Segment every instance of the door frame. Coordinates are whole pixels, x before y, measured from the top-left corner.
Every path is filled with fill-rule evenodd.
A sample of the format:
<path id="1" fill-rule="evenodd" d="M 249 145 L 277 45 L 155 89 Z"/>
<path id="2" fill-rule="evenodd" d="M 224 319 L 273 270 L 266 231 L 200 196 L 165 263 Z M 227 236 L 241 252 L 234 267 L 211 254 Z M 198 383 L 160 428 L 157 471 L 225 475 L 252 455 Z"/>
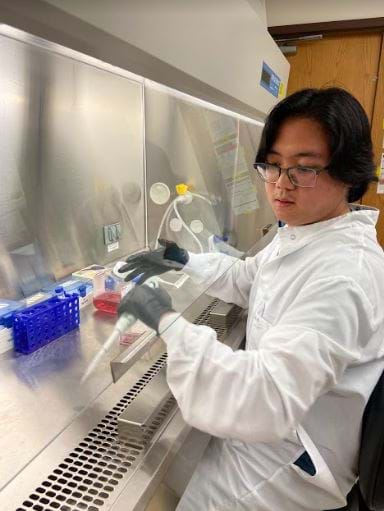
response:
<path id="1" fill-rule="evenodd" d="M 384 17 L 379 17 L 375 18 L 360 19 L 348 20 L 340 20 L 327 22 L 323 22 L 299 24 L 276 26 L 267 27 L 270 34 L 274 39 L 300 37 L 309 35 L 322 33 L 323 34 L 327 33 L 328 34 L 337 32 L 362 31 L 377 31 L 384 30 Z"/>

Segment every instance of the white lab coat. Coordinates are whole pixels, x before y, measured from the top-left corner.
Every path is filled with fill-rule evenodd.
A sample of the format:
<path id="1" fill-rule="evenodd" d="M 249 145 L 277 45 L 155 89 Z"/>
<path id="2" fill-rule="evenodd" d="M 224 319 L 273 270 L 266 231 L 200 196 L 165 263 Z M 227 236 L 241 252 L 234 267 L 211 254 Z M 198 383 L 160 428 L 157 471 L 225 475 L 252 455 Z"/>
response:
<path id="1" fill-rule="evenodd" d="M 333 509 L 345 505 L 345 496 L 355 481 L 362 414 L 370 394 L 384 367 L 384 254 L 376 239 L 375 225 L 379 212 L 370 208 L 358 208 L 343 216 L 306 226 L 280 228 L 270 245 L 255 256 L 242 261 L 220 254 L 192 255 L 185 271 L 195 279 L 210 285 L 209 294 L 248 309 L 246 351 L 234 351 L 217 341 L 215 332 L 210 327 L 194 325 L 171 314 L 160 322 L 160 330 L 168 351 L 168 382 L 187 423 L 214 436 L 194 474 L 178 507 L 178 511 L 298 511 Z M 312 476 L 292 463 L 306 450 L 316 467 L 316 475 Z"/>

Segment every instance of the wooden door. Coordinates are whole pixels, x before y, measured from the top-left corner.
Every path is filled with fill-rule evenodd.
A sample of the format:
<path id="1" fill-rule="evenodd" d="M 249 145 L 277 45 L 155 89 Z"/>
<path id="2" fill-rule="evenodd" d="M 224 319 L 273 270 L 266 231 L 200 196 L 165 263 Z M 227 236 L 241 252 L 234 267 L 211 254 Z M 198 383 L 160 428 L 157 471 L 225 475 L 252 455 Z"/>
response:
<path id="1" fill-rule="evenodd" d="M 374 145 L 376 165 L 379 165 L 383 149 L 384 121 L 384 67 L 381 49 L 383 42 L 382 33 L 362 33 L 327 35 L 321 40 L 309 42 L 298 42 L 296 55 L 286 56 L 291 65 L 288 87 L 288 94 L 306 87 L 338 86 L 344 88 L 353 94 L 362 104 L 372 125 L 372 137 Z M 377 184 L 372 184 L 361 203 L 379 208 L 381 212 L 377 229 L 379 242 L 384 246 L 384 194 L 377 194 Z"/>
<path id="2" fill-rule="evenodd" d="M 379 66 L 377 86 L 376 92 L 372 119 L 371 123 L 372 127 L 372 137 L 374 148 L 375 159 L 378 168 L 380 168 L 380 164 L 384 150 L 384 38 L 383 38 L 380 63 Z M 384 194 L 377 194 L 377 184 L 372 184 L 367 192 L 362 199 L 362 203 L 368 205 L 378 208 L 381 212 L 377 228 L 379 242 L 384 248 Z"/>

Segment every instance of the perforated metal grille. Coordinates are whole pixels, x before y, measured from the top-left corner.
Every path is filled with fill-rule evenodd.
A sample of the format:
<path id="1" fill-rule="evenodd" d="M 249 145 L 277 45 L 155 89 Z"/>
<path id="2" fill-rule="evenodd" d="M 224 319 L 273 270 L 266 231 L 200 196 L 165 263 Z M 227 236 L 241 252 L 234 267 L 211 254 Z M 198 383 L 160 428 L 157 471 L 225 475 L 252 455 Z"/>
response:
<path id="1" fill-rule="evenodd" d="M 173 397 L 169 399 L 140 438 L 132 436 L 126 437 L 118 436 L 118 417 L 166 363 L 166 354 L 163 354 L 157 361 L 138 381 L 111 410 L 100 422 L 35 490 L 15 511 L 102 511 L 104 505 L 107 500 L 133 471 L 141 461 L 147 445 L 156 433 L 170 412 L 177 405 Z M 214 299 L 201 314 L 195 319 L 194 323 L 209 325 L 216 331 L 219 340 L 223 340 L 229 329 L 237 319 L 240 308 L 231 313 L 231 321 L 225 327 L 214 325 L 210 320 L 210 312 L 219 301 Z"/>
<path id="2" fill-rule="evenodd" d="M 163 422 L 175 404 L 174 398 L 170 398 L 140 439 L 134 436 L 122 437 L 117 435 L 117 420 L 120 415 L 134 398 L 159 371 L 166 363 L 165 353 L 159 359 L 86 437 L 78 445 L 22 504 L 16 511 L 100 511 L 105 502 L 118 487 L 124 478 L 135 468 L 142 457 L 146 446 Z"/>
<path id="3" fill-rule="evenodd" d="M 231 328 L 237 320 L 242 310 L 239 306 L 234 306 L 230 313 L 227 317 L 224 325 L 218 325 L 214 322 L 210 316 L 211 312 L 219 302 L 219 299 L 214 299 L 202 312 L 193 322 L 193 323 L 201 325 L 205 325 L 209 326 L 214 329 L 217 334 L 217 338 L 221 341 L 223 341 Z"/>

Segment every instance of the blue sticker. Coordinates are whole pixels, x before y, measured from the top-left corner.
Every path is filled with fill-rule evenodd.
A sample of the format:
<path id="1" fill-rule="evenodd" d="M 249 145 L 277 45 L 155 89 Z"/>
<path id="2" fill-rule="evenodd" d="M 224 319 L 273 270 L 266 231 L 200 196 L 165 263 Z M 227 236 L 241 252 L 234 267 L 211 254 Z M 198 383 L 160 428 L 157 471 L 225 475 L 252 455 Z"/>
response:
<path id="1" fill-rule="evenodd" d="M 264 61 L 263 63 L 260 84 L 263 87 L 274 96 L 277 98 L 279 96 L 279 92 L 281 80 Z"/>

